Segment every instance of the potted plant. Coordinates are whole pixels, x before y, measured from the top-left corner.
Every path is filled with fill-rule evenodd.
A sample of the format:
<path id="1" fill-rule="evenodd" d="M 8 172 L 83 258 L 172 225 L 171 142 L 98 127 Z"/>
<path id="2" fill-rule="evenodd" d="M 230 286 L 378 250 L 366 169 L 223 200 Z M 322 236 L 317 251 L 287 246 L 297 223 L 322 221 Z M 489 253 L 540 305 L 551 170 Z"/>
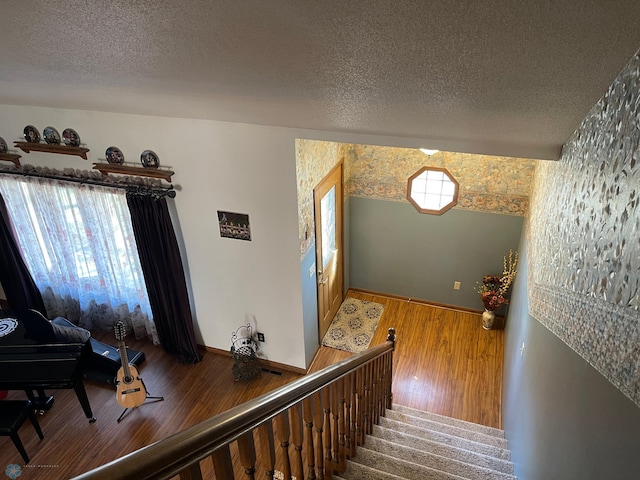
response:
<path id="1" fill-rule="evenodd" d="M 479 285 L 478 290 L 485 310 L 482 315 L 483 328 L 487 330 L 492 329 L 495 321 L 495 311 L 503 305 L 508 303 L 508 292 L 517 272 L 516 269 L 518 261 L 518 253 L 510 250 L 508 258 L 505 256 L 503 262 L 503 272 L 501 276 L 493 275 L 487 275 L 483 277 L 482 284 Z"/>

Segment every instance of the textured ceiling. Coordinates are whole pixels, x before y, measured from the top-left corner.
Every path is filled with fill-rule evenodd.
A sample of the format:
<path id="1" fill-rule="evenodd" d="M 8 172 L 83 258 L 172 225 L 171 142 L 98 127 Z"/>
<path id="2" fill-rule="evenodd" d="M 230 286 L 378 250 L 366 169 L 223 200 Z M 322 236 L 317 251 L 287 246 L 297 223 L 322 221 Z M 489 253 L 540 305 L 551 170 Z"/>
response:
<path id="1" fill-rule="evenodd" d="M 467 151 L 553 159 L 562 145 L 640 46 L 640 2 L 636 0 L 517 1 L 509 0 L 458 1 L 266 0 L 101 0 L 3 0 L 0 36 L 0 103 L 197 118 L 424 139 L 436 145 L 451 141 L 466 145 Z"/>

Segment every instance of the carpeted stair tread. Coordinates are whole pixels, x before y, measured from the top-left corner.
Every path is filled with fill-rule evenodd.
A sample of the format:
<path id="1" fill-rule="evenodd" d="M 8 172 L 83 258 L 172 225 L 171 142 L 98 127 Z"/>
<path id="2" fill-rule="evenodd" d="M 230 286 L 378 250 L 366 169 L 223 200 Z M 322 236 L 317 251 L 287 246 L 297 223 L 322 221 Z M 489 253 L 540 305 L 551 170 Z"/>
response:
<path id="1" fill-rule="evenodd" d="M 506 474 L 513 475 L 513 464 L 509 461 L 455 446 L 434 441 L 377 425 L 373 425 L 372 435 L 367 437 L 365 446 L 369 446 L 372 439 L 381 439 L 437 455 L 450 458 L 493 470 Z"/>
<path id="2" fill-rule="evenodd" d="M 471 440 L 435 430 L 420 427 L 410 424 L 401 422 L 385 417 L 380 417 L 380 426 L 386 428 L 399 431 L 434 442 L 437 442 L 482 454 L 505 460 L 510 460 L 510 454 L 509 450 L 481 442 Z"/>
<path id="3" fill-rule="evenodd" d="M 370 436 L 366 438 L 365 448 L 391 457 L 420 465 L 427 465 L 433 469 L 452 474 L 471 480 L 516 480 L 514 476 L 475 464 L 467 463 L 456 458 L 441 456 L 412 447 Z"/>
<path id="4" fill-rule="evenodd" d="M 457 475 L 432 468 L 429 466 L 425 466 L 371 450 L 365 447 L 358 447 L 355 458 L 351 460 L 347 464 L 360 464 L 385 473 L 390 473 L 403 479 L 412 480 L 470 480 Z M 343 475 L 345 479 L 353 480 L 351 476 L 347 473 L 349 469 Z M 355 477 L 358 478 L 376 478 L 374 477 Z M 491 478 L 486 476 L 487 480 Z"/>
<path id="5" fill-rule="evenodd" d="M 386 416 L 379 418 L 379 425 L 374 425 L 371 434 L 367 435 L 363 445 L 357 447 L 355 457 L 346 462 L 346 471 L 335 477 L 339 480 L 517 480 L 503 431 L 493 428 L 393 404 L 393 410 L 386 410 Z"/>
<path id="6" fill-rule="evenodd" d="M 434 421 L 445 424 L 451 425 L 489 435 L 495 436 L 499 438 L 504 438 L 504 431 L 499 429 L 475 423 L 421 410 L 393 403 L 392 410 L 396 412 L 401 412 L 412 416 Z"/>
<path id="7" fill-rule="evenodd" d="M 403 477 L 400 477 L 396 475 L 378 470 L 356 462 L 347 461 L 347 466 L 345 472 L 341 473 L 340 476 L 333 475 L 333 480 L 407 480 Z"/>
<path id="8" fill-rule="evenodd" d="M 431 430 L 467 439 L 472 441 L 494 446 L 503 449 L 507 449 L 507 441 L 503 438 L 498 437 L 477 431 L 421 417 L 410 415 L 402 411 L 390 410 L 386 410 L 386 418 L 428 430 Z"/>

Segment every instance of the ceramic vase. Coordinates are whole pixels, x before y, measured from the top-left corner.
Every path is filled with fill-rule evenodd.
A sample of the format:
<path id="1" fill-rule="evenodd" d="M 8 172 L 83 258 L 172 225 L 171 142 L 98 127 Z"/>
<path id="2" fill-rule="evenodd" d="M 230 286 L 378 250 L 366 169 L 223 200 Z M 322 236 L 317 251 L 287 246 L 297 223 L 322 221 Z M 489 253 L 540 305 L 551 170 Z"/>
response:
<path id="1" fill-rule="evenodd" d="M 482 314 L 482 325 L 485 330 L 490 330 L 493 328 L 495 320 L 495 314 L 493 311 L 485 310 Z"/>

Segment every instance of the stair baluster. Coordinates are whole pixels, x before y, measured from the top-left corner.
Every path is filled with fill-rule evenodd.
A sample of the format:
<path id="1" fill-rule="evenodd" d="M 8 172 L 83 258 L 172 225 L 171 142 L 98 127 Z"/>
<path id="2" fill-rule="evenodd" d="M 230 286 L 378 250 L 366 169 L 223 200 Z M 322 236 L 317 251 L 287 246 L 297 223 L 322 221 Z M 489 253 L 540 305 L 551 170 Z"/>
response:
<path id="1" fill-rule="evenodd" d="M 322 391 L 319 391 L 313 395 L 313 418 L 316 431 L 315 440 L 315 461 L 317 476 L 318 480 L 324 478 L 324 449 L 323 445 L 324 437 L 324 421 L 322 405 Z"/>
<path id="2" fill-rule="evenodd" d="M 306 478 L 309 480 L 316 480 L 314 440 L 313 427 L 313 423 L 312 402 L 310 398 L 305 398 L 302 403 L 304 426 L 304 441 L 306 445 L 307 472 Z"/>
<path id="3" fill-rule="evenodd" d="M 322 389 L 323 397 L 323 405 L 324 423 L 323 428 L 324 440 L 324 458 L 323 462 L 324 466 L 324 478 L 330 480 L 332 472 L 332 440 L 331 417 L 331 387 L 329 386 Z"/>
<path id="4" fill-rule="evenodd" d="M 234 477 L 233 469 L 230 451 L 228 444 L 214 451 L 211 456 L 213 463 L 213 467 L 216 478 L 228 478 L 230 479 Z"/>
<path id="5" fill-rule="evenodd" d="M 373 376 L 372 401 L 372 411 L 371 432 L 375 423 L 377 425 L 380 414 L 380 408 L 379 404 L 380 400 L 380 386 L 381 388 L 380 380 L 381 376 L 380 371 L 380 360 L 379 358 L 373 361 Z"/>
<path id="6" fill-rule="evenodd" d="M 240 461 L 245 473 L 247 479 L 254 480 L 255 476 L 256 454 L 253 436 L 252 432 L 247 432 L 239 437 L 237 441 Z"/>
<path id="7" fill-rule="evenodd" d="M 373 380 L 374 372 L 372 363 L 369 363 L 364 367 L 365 371 L 365 385 L 364 406 L 365 410 L 364 415 L 364 433 L 368 435 L 372 432 L 373 418 L 374 394 L 373 390 L 374 384 Z"/>
<path id="8" fill-rule="evenodd" d="M 340 425 L 342 414 L 340 411 L 341 400 L 340 383 L 341 379 L 333 383 L 331 387 L 331 393 L 332 397 L 331 401 L 332 421 L 332 455 L 331 459 L 332 463 L 332 470 L 337 471 L 339 467 L 340 463 Z"/>
<path id="9" fill-rule="evenodd" d="M 293 457 L 291 462 L 292 476 L 302 480 L 304 477 L 302 452 L 303 435 L 301 417 L 301 405 L 298 403 L 290 408 L 289 413 L 289 417 L 291 433 L 291 441 L 294 447 Z"/>
<path id="10" fill-rule="evenodd" d="M 386 400 L 386 394 L 384 390 L 385 386 L 385 360 L 383 356 L 376 360 L 378 367 L 378 380 L 376 400 L 376 407 L 377 407 L 375 423 L 379 424 L 380 417 L 384 415 L 384 412 Z"/>
<path id="11" fill-rule="evenodd" d="M 260 457 L 263 465 L 265 477 L 270 479 L 273 478 L 275 471 L 275 462 L 276 456 L 274 442 L 274 437 L 272 423 L 270 422 L 264 422 L 257 427 L 255 431 L 256 431 L 257 442 L 259 447 Z"/>
<path id="12" fill-rule="evenodd" d="M 180 474 L 180 480 L 202 480 L 202 474 L 201 469 L 199 463 L 194 463 L 185 470 Z"/>
<path id="13" fill-rule="evenodd" d="M 357 373 L 351 373 L 349 376 L 350 381 L 348 386 L 349 392 L 348 391 L 350 402 L 348 408 L 350 407 L 349 414 L 349 437 L 347 458 L 352 458 L 355 454 L 355 449 L 358 441 L 357 434 L 357 414 L 356 410 L 357 404 Z"/>
<path id="14" fill-rule="evenodd" d="M 362 368 L 357 371 L 357 393 L 356 416 L 356 441 L 357 445 L 362 445 L 364 440 L 364 431 L 363 427 L 364 423 L 364 410 L 363 406 L 364 402 L 364 383 L 363 379 L 364 375 L 364 368 Z"/>
<path id="15" fill-rule="evenodd" d="M 347 402 L 346 395 L 346 378 L 341 378 L 338 383 L 339 399 L 338 412 L 339 410 L 339 435 L 338 439 L 339 447 L 339 463 L 341 469 L 344 465 L 344 461 L 346 446 L 348 431 L 347 415 L 346 406 Z"/>
<path id="16" fill-rule="evenodd" d="M 289 454 L 289 425 L 287 412 L 285 411 L 277 415 L 274 419 L 274 423 L 275 433 L 281 448 L 280 449 L 281 466 L 284 480 L 291 480 L 291 468 Z"/>

